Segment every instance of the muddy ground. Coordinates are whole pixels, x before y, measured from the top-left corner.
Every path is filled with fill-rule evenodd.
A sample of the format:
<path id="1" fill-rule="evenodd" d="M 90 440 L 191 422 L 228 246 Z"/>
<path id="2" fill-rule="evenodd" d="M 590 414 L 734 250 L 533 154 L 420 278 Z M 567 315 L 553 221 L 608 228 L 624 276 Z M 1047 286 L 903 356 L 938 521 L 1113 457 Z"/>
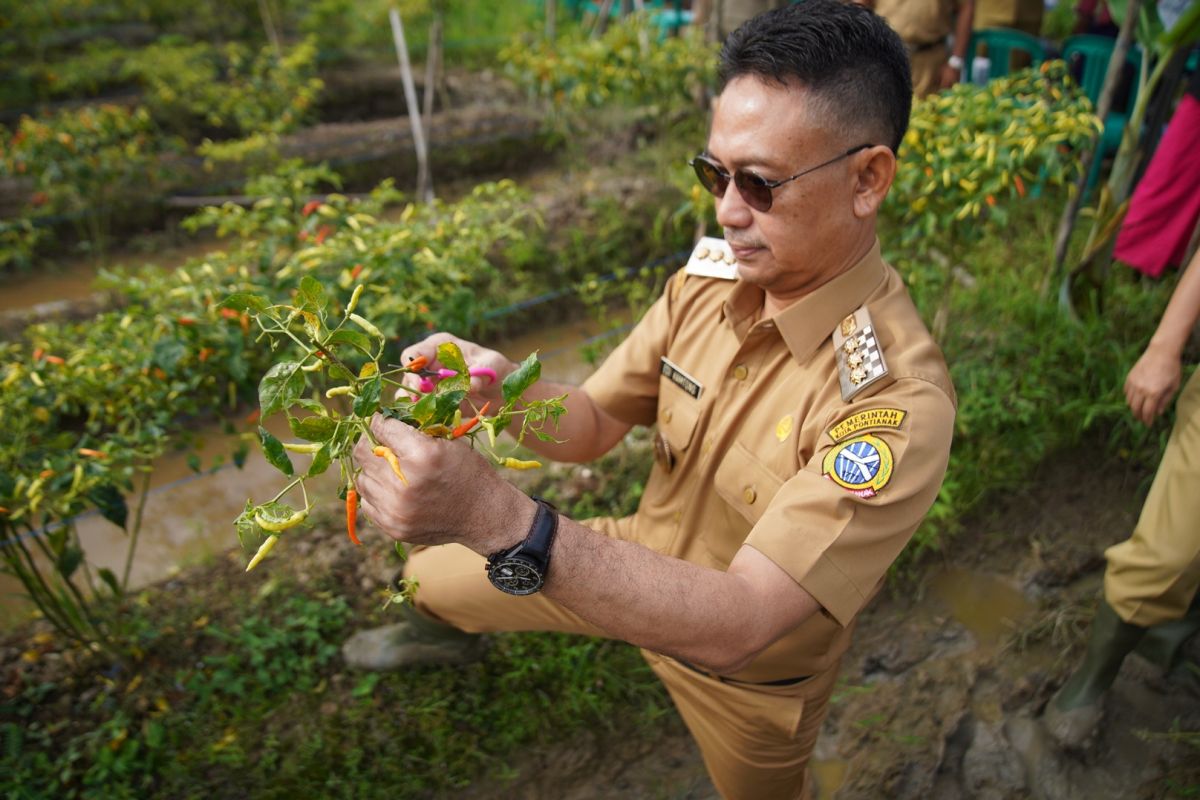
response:
<path id="1" fill-rule="evenodd" d="M 1102 584 L 1104 547 L 1128 537 L 1148 485 L 1149 470 L 1097 458 L 1097 445 L 1051 459 L 1032 477 L 1028 487 L 996 498 L 969 521 L 947 552 L 923 560 L 916 577 L 900 577 L 866 609 L 816 752 L 817 797 L 841 800 L 915 799 L 1044 800 L 1136 800 L 1196 796 L 1200 791 L 1200 750 L 1178 733 L 1200 731 L 1200 680 L 1168 678 L 1135 655 L 1128 658 L 1113 689 L 1099 738 L 1082 752 L 1065 753 L 1048 742 L 1038 720 L 1044 706 L 1083 651 L 1088 623 Z M 530 757 L 514 786 L 497 791 L 478 786 L 463 797 L 582 800 L 627 798 L 716 799 L 717 795 L 683 726 L 676 722 L 658 739 L 594 735 Z M 1188 657 L 1200 664 L 1200 640 L 1188 646 Z"/>

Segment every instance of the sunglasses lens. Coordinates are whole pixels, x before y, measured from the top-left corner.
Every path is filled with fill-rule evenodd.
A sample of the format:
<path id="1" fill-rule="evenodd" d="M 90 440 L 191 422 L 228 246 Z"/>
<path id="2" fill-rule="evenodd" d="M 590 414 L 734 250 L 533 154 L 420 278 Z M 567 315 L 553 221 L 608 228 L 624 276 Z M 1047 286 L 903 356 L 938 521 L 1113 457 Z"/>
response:
<path id="1" fill-rule="evenodd" d="M 735 185 L 747 204 L 756 210 L 763 212 L 768 211 L 772 203 L 771 187 L 759 176 L 753 173 L 739 171 L 735 172 Z"/>
<path id="2" fill-rule="evenodd" d="M 727 188 L 729 179 L 719 171 L 716 166 L 705 160 L 698 157 L 691 162 L 700 183 L 715 196 L 721 197 Z"/>

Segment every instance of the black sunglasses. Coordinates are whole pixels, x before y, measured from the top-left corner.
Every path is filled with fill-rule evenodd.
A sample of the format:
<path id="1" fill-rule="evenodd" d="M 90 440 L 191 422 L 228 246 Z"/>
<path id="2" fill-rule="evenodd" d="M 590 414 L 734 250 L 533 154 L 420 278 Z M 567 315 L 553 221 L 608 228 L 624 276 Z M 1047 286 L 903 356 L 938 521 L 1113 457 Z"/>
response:
<path id="1" fill-rule="evenodd" d="M 772 206 L 772 190 L 782 185 L 841 160 L 855 153 L 873 146 L 872 144 L 861 144 L 846 151 L 827 161 L 780 180 L 770 181 L 753 172 L 738 169 L 731 175 L 705 155 L 698 155 L 689 162 L 695 172 L 700 183 L 717 198 L 723 197 L 731 178 L 745 202 L 752 208 L 761 212 L 767 212 Z"/>

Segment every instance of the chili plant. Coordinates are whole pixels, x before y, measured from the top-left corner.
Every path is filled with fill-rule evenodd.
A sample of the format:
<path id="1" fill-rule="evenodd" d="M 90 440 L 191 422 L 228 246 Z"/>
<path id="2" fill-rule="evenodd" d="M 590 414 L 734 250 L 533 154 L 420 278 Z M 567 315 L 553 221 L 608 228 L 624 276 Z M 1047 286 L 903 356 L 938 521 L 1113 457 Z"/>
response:
<path id="1" fill-rule="evenodd" d="M 496 446 L 496 436 L 515 424 L 517 445 L 530 433 L 546 441 L 554 437 L 545 429 L 565 412 L 562 397 L 527 402 L 522 395 L 540 376 L 541 365 L 534 352 L 503 380 L 501 406 L 488 416 L 488 404 L 476 409 L 467 398 L 472 374 L 496 379 L 489 369 L 471 370 L 458 347 L 450 342 L 438 346 L 437 359 L 443 367 L 434 373 L 422 357 L 400 366 L 385 362 L 386 338 L 375 324 L 354 312 L 364 289 L 359 284 L 344 307 L 340 307 L 317 279 L 304 275 L 292 303 L 273 304 L 253 293 L 236 293 L 222 302 L 222 307 L 250 314 L 273 349 L 290 343 L 285 356 L 270 367 L 259 384 L 260 418 L 285 412 L 294 441 L 283 442 L 260 425 L 258 433 L 265 459 L 291 480 L 272 498 L 262 503 L 249 502 L 234 523 L 242 545 L 259 545 L 246 570 L 252 569 L 274 548 L 284 532 L 302 526 L 314 506 L 306 483 L 338 464 L 338 495 L 346 504 L 348 536 L 357 544 L 355 476 L 359 470 L 351 457 L 355 444 L 364 436 L 372 443 L 374 455 L 387 459 L 401 488 L 407 481 L 395 453 L 375 440 L 369 425 L 375 413 L 402 421 L 430 436 L 479 442 L 480 434 L 487 433 L 487 452 L 499 466 L 524 470 L 540 464 L 502 453 Z M 297 469 L 290 454 L 309 456 L 308 467 Z M 416 376 L 418 388 L 405 385 L 405 376 Z M 414 587 L 405 586 L 399 596 L 409 597 Z M 298 491 L 300 502 L 284 500 Z M 471 412 L 464 420 L 464 405 Z"/>

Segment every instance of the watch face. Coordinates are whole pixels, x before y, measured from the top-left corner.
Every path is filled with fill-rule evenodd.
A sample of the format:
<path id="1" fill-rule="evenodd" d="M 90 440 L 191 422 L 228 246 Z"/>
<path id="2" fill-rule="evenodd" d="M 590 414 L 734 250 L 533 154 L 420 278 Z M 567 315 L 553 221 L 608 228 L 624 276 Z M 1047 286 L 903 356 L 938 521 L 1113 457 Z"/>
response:
<path id="1" fill-rule="evenodd" d="M 489 579 L 498 588 L 507 593 L 515 595 L 527 595 L 535 593 L 543 586 L 544 578 L 537 566 L 532 560 L 518 555 L 500 559 L 493 564 L 488 572 Z"/>

